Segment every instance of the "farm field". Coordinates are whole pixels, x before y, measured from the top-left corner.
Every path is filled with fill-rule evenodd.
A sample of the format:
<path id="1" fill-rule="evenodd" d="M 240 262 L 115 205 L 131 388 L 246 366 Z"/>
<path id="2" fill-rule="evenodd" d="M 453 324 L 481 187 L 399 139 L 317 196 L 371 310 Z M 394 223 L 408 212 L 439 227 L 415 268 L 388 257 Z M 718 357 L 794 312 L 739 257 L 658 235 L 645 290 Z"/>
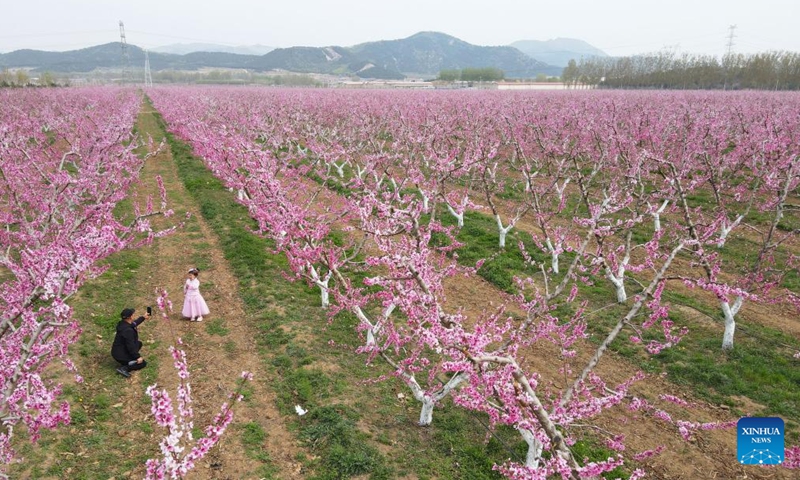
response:
<path id="1" fill-rule="evenodd" d="M 130 195 L 113 209 L 117 219 L 134 218 L 164 191 L 173 216 L 154 216 L 147 225 L 155 231 L 177 229 L 107 256 L 108 271 L 84 284 L 69 302 L 84 333 L 69 350 L 84 381 L 78 384 L 53 367 L 47 376 L 62 380 L 73 418 L 31 445 L 23 428 L 13 442 L 24 462 L 8 466 L 11 478 L 141 478 L 147 458 L 156 458 L 163 429 L 154 423 L 145 389 L 153 382 L 174 392 L 179 383 L 167 349 L 181 338 L 188 358 L 194 413 L 194 435 L 200 438 L 244 370 L 252 373 L 226 433 L 185 478 L 539 478 L 536 473 L 631 478 L 793 478 L 792 470 L 737 465 L 735 421 L 744 415 L 779 416 L 785 420 L 787 448 L 800 442 L 800 331 L 797 263 L 799 156 L 796 95 L 709 95 L 440 95 L 232 89 L 157 89 L 146 92 L 135 131 L 156 141 L 136 150 L 143 163 Z M 199 267 L 202 291 L 213 312 L 201 324 L 154 317 L 141 327 L 149 366 L 127 380 L 116 374 L 108 351 L 120 309 L 154 304 L 156 288 L 165 288 L 179 312 L 186 269 Z"/>

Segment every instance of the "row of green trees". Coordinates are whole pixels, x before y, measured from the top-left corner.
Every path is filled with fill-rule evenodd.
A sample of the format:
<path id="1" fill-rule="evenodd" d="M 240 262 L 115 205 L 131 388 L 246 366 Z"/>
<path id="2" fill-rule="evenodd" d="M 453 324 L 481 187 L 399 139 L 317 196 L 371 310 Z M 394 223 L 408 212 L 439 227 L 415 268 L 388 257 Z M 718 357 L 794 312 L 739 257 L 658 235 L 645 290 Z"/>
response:
<path id="1" fill-rule="evenodd" d="M 465 68 L 460 70 L 454 69 L 442 70 L 439 75 L 438 80 L 445 81 L 462 81 L 469 82 L 492 81 L 500 81 L 504 79 L 504 72 L 498 68 L 490 67 L 486 67 L 482 68 Z"/>
<path id="2" fill-rule="evenodd" d="M 652 54 L 624 57 L 597 57 L 583 58 L 579 61 L 571 60 L 563 71 L 562 78 L 565 84 L 576 86 L 583 84 L 597 85 L 601 87 L 616 88 L 708 89 L 751 89 L 774 90 L 800 90 L 800 53 L 779 51 L 751 54 L 728 54 L 719 59 L 715 56 L 691 54 L 677 54 L 669 51 Z"/>
<path id="3" fill-rule="evenodd" d="M 44 86 L 48 87 L 59 86 L 60 83 L 51 72 L 43 72 L 37 78 L 32 78 L 26 70 L 19 70 L 11 71 L 5 67 L 0 73 L 0 87 L 16 87 L 39 86 Z"/>

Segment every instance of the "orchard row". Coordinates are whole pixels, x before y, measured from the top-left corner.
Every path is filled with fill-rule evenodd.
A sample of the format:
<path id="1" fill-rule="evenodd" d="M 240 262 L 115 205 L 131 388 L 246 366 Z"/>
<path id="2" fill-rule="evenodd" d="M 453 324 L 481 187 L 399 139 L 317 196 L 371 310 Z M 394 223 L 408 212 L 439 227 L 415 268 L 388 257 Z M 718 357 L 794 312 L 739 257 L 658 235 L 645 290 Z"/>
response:
<path id="1" fill-rule="evenodd" d="M 158 151 L 158 146 L 148 145 L 135 133 L 135 123 L 144 97 L 132 89 L 86 88 L 80 89 L 0 91 L 0 232 L 0 433 L 0 478 L 6 478 L 2 466 L 19 460 L 13 446 L 15 429 L 20 427 L 34 443 L 44 430 L 70 423 L 70 404 L 58 400 L 63 386 L 52 379 L 60 363 L 75 374 L 75 382 L 83 382 L 69 356 L 69 347 L 78 340 L 82 329 L 67 301 L 89 280 L 98 276 L 108 268 L 105 259 L 120 250 L 147 245 L 157 237 L 171 233 L 176 227 L 154 232 L 150 220 L 155 216 L 171 216 L 163 183 L 157 178 L 161 202 L 157 208 L 153 198 L 132 198 L 147 158 Z M 167 391 L 149 387 L 155 421 L 168 431 L 160 446 L 164 458 L 147 461 L 147 479 L 183 475 L 216 443 L 233 417 L 226 402 L 202 439 L 192 440 L 192 411 L 187 378 L 188 372 L 183 351 L 171 348 L 180 377 L 176 413 Z M 131 200 L 133 212 L 120 216 L 117 209 L 124 200 Z M 150 154 L 139 156 L 134 150 L 147 146 Z M 159 304 L 166 307 L 165 296 L 161 295 Z"/>
<path id="2" fill-rule="evenodd" d="M 147 218 L 156 213 L 149 201 L 147 211 L 138 211 L 128 224 L 122 224 L 114 215 L 114 208 L 128 196 L 144 163 L 133 151 L 138 142 L 132 130 L 142 99 L 132 90 L 89 89 L 85 90 L 0 91 L 0 222 L 3 226 L 0 236 L 0 274 L 3 280 L 0 289 L 0 464 L 9 463 L 14 456 L 10 441 L 18 423 L 23 423 L 34 441 L 43 429 L 69 422 L 69 404 L 57 402 L 62 387 L 45 380 L 43 373 L 51 362 L 63 362 L 69 370 L 76 371 L 67 355 L 68 347 L 78 339 L 81 329 L 66 301 L 88 280 L 104 272 L 98 262 L 128 246 L 149 242 L 152 236 Z"/>

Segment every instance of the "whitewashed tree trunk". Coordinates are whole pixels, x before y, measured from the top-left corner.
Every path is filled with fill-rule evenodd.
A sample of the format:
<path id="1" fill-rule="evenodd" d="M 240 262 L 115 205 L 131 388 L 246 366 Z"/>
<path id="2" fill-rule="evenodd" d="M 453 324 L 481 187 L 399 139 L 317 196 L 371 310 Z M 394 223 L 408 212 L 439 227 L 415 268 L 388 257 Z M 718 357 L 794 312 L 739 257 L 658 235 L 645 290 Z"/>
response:
<path id="1" fill-rule="evenodd" d="M 606 262 L 606 276 L 615 287 L 618 303 L 625 303 L 627 299 L 627 296 L 624 284 L 626 268 L 630 260 L 630 245 L 632 234 L 629 230 L 627 237 L 624 256 L 621 262 L 617 266 L 617 271 L 614 273 Z"/>
<path id="2" fill-rule="evenodd" d="M 669 205 L 669 200 L 664 200 L 661 206 L 653 213 L 654 221 L 654 230 L 657 232 L 661 230 L 660 215 L 665 209 Z"/>
<path id="3" fill-rule="evenodd" d="M 244 189 L 238 188 L 237 190 L 236 188 L 237 194 L 237 199 L 240 201 L 249 200 L 249 196 L 247 194 Z M 233 193 L 234 189 L 234 188 L 229 186 L 228 191 Z"/>
<path id="4" fill-rule="evenodd" d="M 551 256 L 551 264 L 553 272 L 557 274 L 559 273 L 559 254 L 555 248 L 554 248 L 550 239 L 546 238 L 545 240 L 547 249 Z"/>
<path id="5" fill-rule="evenodd" d="M 720 301 L 724 317 L 724 330 L 722 346 L 722 350 L 729 350 L 733 349 L 734 343 L 734 337 L 736 324 L 735 321 L 735 317 L 742 305 L 744 300 L 742 296 L 737 296 L 732 305 L 726 300 L 722 300 Z"/>
<path id="6" fill-rule="evenodd" d="M 728 236 L 732 229 L 736 227 L 743 219 L 745 215 L 739 215 L 734 222 L 729 225 L 728 226 L 727 221 L 722 224 L 720 228 L 720 235 L 718 243 L 718 246 L 721 247 L 725 245 Z"/>
<path id="7" fill-rule="evenodd" d="M 380 331 L 382 327 L 382 323 L 388 320 L 389 317 L 395 308 L 395 304 L 391 304 L 383 310 L 382 319 L 374 325 L 371 323 L 367 322 L 370 326 L 367 330 L 367 337 L 366 341 L 367 345 L 373 347 L 377 346 L 377 343 L 375 337 Z"/>
<path id="8" fill-rule="evenodd" d="M 542 444 L 538 441 L 530 430 L 517 428 L 528 447 L 528 450 L 526 454 L 526 459 L 525 466 L 531 468 L 538 468 L 543 448 Z"/>
<path id="9" fill-rule="evenodd" d="M 622 276 L 617 276 L 610 272 L 607 273 L 607 277 L 615 287 L 616 294 L 618 303 L 625 303 L 627 300 L 627 296 L 624 284 L 624 271 Z"/>
<path id="10" fill-rule="evenodd" d="M 459 214 L 455 211 L 449 203 L 446 204 L 449 213 L 452 215 L 457 219 L 457 224 L 459 228 L 463 227 L 464 223 L 464 214 L 463 212 Z"/>
<path id="11" fill-rule="evenodd" d="M 507 227 L 503 227 L 502 221 L 501 220 L 500 215 L 495 215 L 498 227 L 499 235 L 499 248 L 505 248 L 506 242 L 506 237 L 509 231 L 513 228 L 514 224 L 510 223 Z"/>
<path id="12" fill-rule="evenodd" d="M 627 295 L 624 283 L 626 267 L 630 258 L 628 253 L 626 252 L 625 256 L 618 266 L 616 274 L 606 265 L 606 276 L 611 282 L 615 288 L 618 303 L 625 303 L 627 300 Z"/>
<path id="13" fill-rule="evenodd" d="M 421 426 L 429 426 L 432 422 L 432 415 L 435 404 L 429 397 L 423 396 L 419 398 L 415 395 L 415 399 L 416 398 L 422 402 L 422 406 L 418 424 Z"/>
<path id="14" fill-rule="evenodd" d="M 446 396 L 455 388 L 466 379 L 466 375 L 460 372 L 452 377 L 441 389 L 431 395 L 427 394 L 419 385 L 416 381 L 413 376 L 407 375 L 405 378 L 407 385 L 411 388 L 414 398 L 422 403 L 419 421 L 419 426 L 429 426 L 432 422 L 432 415 L 435 405 Z"/>
<path id="15" fill-rule="evenodd" d="M 333 273 L 330 271 L 326 274 L 324 278 L 321 278 L 313 265 L 310 265 L 310 271 L 311 279 L 320 289 L 321 300 L 322 308 L 327 309 L 329 306 L 329 281 Z"/>
<path id="16" fill-rule="evenodd" d="M 563 195 L 566 188 L 571 179 L 567 178 L 560 186 L 557 182 L 555 188 L 558 194 L 559 202 L 563 202 Z"/>
<path id="17" fill-rule="evenodd" d="M 328 286 L 330 277 L 330 273 L 322 280 L 315 283 L 320 287 L 321 301 L 321 305 L 323 309 L 327 309 L 329 306 L 329 291 Z"/>
<path id="18" fill-rule="evenodd" d="M 423 211 L 427 213 L 429 210 L 429 198 L 422 189 L 418 189 L 422 197 L 423 207 Z"/>
<path id="19" fill-rule="evenodd" d="M 332 165 L 336 168 L 337 174 L 340 178 L 344 178 L 344 171 L 343 169 L 346 164 L 346 162 L 344 162 L 340 165 L 335 163 L 336 162 L 332 162 Z"/>
<path id="20" fill-rule="evenodd" d="M 375 181 L 376 185 L 376 188 L 380 188 L 382 184 L 386 177 L 385 175 L 378 176 L 377 173 L 373 172 L 373 177 Z"/>
<path id="21" fill-rule="evenodd" d="M 422 404 L 419 421 L 419 426 L 429 426 L 432 421 L 433 410 L 436 404 L 467 378 L 465 373 L 459 372 L 452 376 L 449 380 L 442 388 L 431 395 L 426 393 L 424 389 L 420 386 L 413 375 L 405 371 L 400 371 L 399 375 L 404 382 L 410 389 L 414 398 Z M 369 325 L 367 340 L 367 345 L 376 345 L 375 337 L 372 332 L 377 333 L 380 329 L 380 324 L 388 319 L 395 307 L 395 304 L 390 304 L 383 312 L 381 320 L 373 324 L 360 307 L 356 306 L 351 310 L 356 314 L 360 321 Z M 382 352 L 381 357 L 385 359 L 393 368 L 398 369 L 398 364 Z M 337 272 L 337 278 L 341 278 L 341 274 Z"/>

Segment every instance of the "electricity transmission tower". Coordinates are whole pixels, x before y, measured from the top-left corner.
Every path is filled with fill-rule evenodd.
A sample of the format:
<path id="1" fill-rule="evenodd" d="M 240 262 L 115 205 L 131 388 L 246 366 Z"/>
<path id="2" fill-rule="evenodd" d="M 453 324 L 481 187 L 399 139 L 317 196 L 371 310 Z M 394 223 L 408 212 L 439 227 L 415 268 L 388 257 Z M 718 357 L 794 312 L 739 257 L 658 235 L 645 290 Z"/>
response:
<path id="1" fill-rule="evenodd" d="M 732 65 L 732 49 L 734 45 L 733 39 L 735 38 L 735 33 L 736 25 L 729 25 L 729 31 L 728 38 L 726 48 L 726 53 L 723 59 L 723 65 L 725 72 L 724 79 L 723 90 L 727 90 L 730 72 L 730 69 Z"/>
<path id="2" fill-rule="evenodd" d="M 727 45 L 726 55 L 731 55 L 732 53 L 732 49 L 734 45 L 733 39 L 735 38 L 735 33 L 736 25 L 730 25 L 729 27 L 729 31 Z"/>
<path id="3" fill-rule="evenodd" d="M 145 65 L 144 69 L 145 81 L 145 87 L 152 87 L 153 85 L 152 77 L 150 68 L 149 55 L 148 50 L 145 50 Z"/>
<path id="4" fill-rule="evenodd" d="M 126 84 L 126 79 L 129 62 L 129 59 L 127 45 L 123 22 L 121 20 L 119 21 L 120 33 L 121 48 L 122 60 L 122 84 Z"/>

